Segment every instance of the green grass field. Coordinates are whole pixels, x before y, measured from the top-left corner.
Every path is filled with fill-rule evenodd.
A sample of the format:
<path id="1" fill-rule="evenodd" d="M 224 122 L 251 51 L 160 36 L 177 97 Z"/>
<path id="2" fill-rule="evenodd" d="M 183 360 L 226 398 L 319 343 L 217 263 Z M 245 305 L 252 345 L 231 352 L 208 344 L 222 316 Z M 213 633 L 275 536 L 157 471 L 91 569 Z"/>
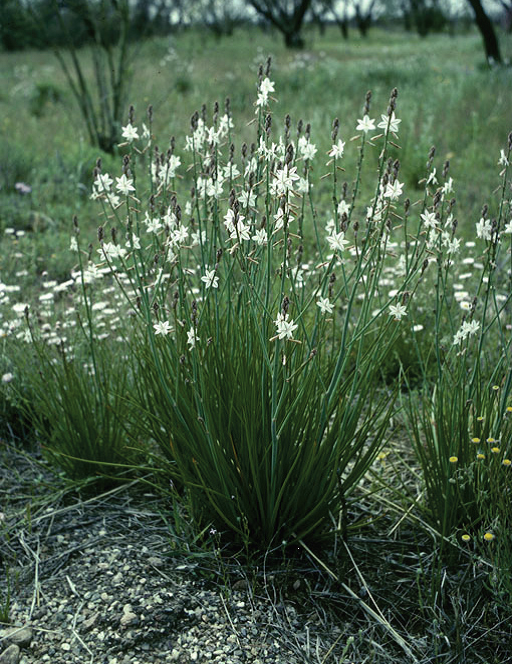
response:
<path id="1" fill-rule="evenodd" d="M 68 473 L 65 492 L 89 486 L 88 470 L 107 467 L 105 483 L 143 474 L 173 507 L 172 545 L 204 562 L 205 575 L 231 587 L 238 565 L 259 593 L 263 560 L 287 576 L 289 570 L 304 571 L 327 630 L 337 634 L 311 662 L 423 662 L 505 664 L 512 655 L 510 559 L 512 422 L 511 324 L 509 276 L 512 226 L 510 188 L 512 68 L 488 68 L 477 32 L 421 38 L 398 30 L 372 29 L 366 40 L 353 33 L 348 43 L 331 27 L 324 35 L 307 29 L 305 50 L 286 51 L 278 34 L 247 28 L 222 41 L 196 30 L 139 44 L 134 50 L 130 95 L 140 130 L 150 103 L 154 108 L 153 135 L 162 154 L 175 136 L 175 153 L 183 162 L 172 182 L 152 182 L 144 149 L 125 145 L 112 157 L 88 145 L 82 120 L 58 62 L 51 52 L 0 53 L 0 320 L 2 327 L 0 426 L 4 439 L 31 455 L 43 444 L 49 461 Z M 297 142 L 297 122 L 310 123 L 315 159 L 285 152 L 277 159 L 263 155 L 244 173 L 243 144 L 255 141 L 258 67 L 272 57 L 272 141 L 283 133 L 287 113 L 291 119 L 290 138 Z M 192 114 L 205 106 L 208 125 L 217 100 L 222 113 L 228 96 L 234 124 L 230 137 L 241 173 L 230 191 L 212 195 L 212 163 L 225 166 L 230 147 L 224 134 L 217 150 L 203 141 L 199 150 L 185 149 Z M 140 180 L 114 184 L 121 197 L 112 207 L 92 170 L 101 156 L 104 178 L 119 176 L 127 154 L 133 170 L 146 168 Z M 356 130 L 368 90 L 372 91 L 370 116 L 385 124 L 379 137 Z M 396 115 L 401 121 L 397 137 L 386 125 L 390 91 L 398 88 Z M 344 160 L 331 161 L 333 118 L 339 118 L 338 138 L 346 142 Z M 322 504 L 325 485 L 325 511 L 300 512 L 306 502 Z M 504 58 L 512 58 L 511 36 L 500 35 Z M 322 521 L 322 545 L 307 539 Z M 262 244 L 249 234 L 274 229 Z M 31 328 L 22 320 L 25 303 L 31 305 Z M 98 261 L 108 274 L 99 278 L 90 262 Z M 0 594 L 2 617 L 9 618 L 9 604 Z M 90 52 L 79 53 L 90 76 Z M 268 439 L 273 444 L 258 456 L 259 443 Z M 258 537 L 269 547 L 263 555 L 254 542 Z M 346 179 L 345 213 L 338 209 Z M 115 275 L 116 247 L 124 252 Z M 436 146 L 435 160 L 427 166 L 430 147 Z M 119 463 L 128 436 L 130 453 Z M 238 202 L 257 191 L 253 204 Z M 451 176 L 456 202 L 449 200 Z"/>

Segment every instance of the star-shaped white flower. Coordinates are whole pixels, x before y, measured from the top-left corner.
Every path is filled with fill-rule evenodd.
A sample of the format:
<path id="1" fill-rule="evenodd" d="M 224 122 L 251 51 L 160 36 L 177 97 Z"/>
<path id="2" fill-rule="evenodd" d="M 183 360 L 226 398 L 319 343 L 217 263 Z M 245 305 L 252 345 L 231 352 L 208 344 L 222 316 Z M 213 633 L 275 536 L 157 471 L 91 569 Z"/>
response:
<path id="1" fill-rule="evenodd" d="M 214 269 L 210 270 L 206 269 L 205 271 L 205 275 L 200 278 L 204 282 L 207 289 L 212 288 L 218 288 L 219 279 Z"/>
<path id="2" fill-rule="evenodd" d="M 135 140 L 139 139 L 138 129 L 130 123 L 124 127 L 122 127 L 122 136 L 127 142 L 131 143 Z"/>
<path id="3" fill-rule="evenodd" d="M 381 115 L 381 122 L 377 126 L 382 129 L 387 131 L 389 125 L 389 132 L 398 133 L 398 128 L 401 120 L 396 118 L 394 111 L 393 111 L 391 116 Z"/>
<path id="4" fill-rule="evenodd" d="M 365 133 L 375 130 L 375 120 L 370 118 L 366 113 L 362 119 L 358 119 L 358 123 L 356 127 L 356 131 L 362 131 Z"/>
<path id="5" fill-rule="evenodd" d="M 383 196 L 393 201 L 398 199 L 402 193 L 403 187 L 403 183 L 401 183 L 396 179 L 392 184 L 390 183 L 387 184 Z"/>
<path id="6" fill-rule="evenodd" d="M 331 149 L 328 154 L 331 157 L 338 159 L 342 157 L 344 153 L 345 143 L 340 139 L 339 139 L 336 144 L 333 144 Z"/>
<path id="7" fill-rule="evenodd" d="M 389 315 L 393 316 L 394 320 L 398 321 L 402 319 L 402 317 L 407 315 L 405 305 L 404 305 L 400 303 L 395 304 L 397 305 L 391 305 L 389 308 Z"/>
<path id="8" fill-rule="evenodd" d="M 281 339 L 292 339 L 294 330 L 298 328 L 298 324 L 297 326 L 292 319 L 288 320 L 288 314 L 279 313 L 276 320 L 274 322 L 276 326 L 277 330 L 277 338 Z"/>
<path id="9" fill-rule="evenodd" d="M 130 192 L 135 191 L 135 187 L 133 185 L 133 180 L 127 177 L 125 173 L 120 177 L 116 177 L 116 188 L 120 193 L 127 196 Z"/>
<path id="10" fill-rule="evenodd" d="M 169 321 L 162 321 L 153 325 L 154 330 L 156 335 L 160 335 L 165 336 L 169 334 L 172 330 L 172 328 Z"/>
<path id="11" fill-rule="evenodd" d="M 338 233 L 334 232 L 326 238 L 332 251 L 338 251 L 342 252 L 347 244 L 349 244 L 349 241 L 345 239 L 345 236 L 343 230 Z"/>
<path id="12" fill-rule="evenodd" d="M 317 306 L 319 307 L 322 314 L 331 313 L 333 312 L 334 305 L 331 303 L 328 297 L 322 297 L 320 296 L 317 301 Z"/>

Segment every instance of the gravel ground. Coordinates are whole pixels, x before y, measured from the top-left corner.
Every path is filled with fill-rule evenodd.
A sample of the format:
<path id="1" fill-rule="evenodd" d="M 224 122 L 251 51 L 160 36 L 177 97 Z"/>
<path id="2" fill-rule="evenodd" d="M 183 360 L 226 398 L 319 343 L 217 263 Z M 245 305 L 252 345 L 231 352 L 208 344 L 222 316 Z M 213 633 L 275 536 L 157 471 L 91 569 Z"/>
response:
<path id="1" fill-rule="evenodd" d="M 62 481 L 52 477 L 44 466 L 34 463 L 33 454 L 21 455 L 3 444 L 0 459 L 1 532 L 0 557 L 11 578 L 10 626 L 0 628 L 0 664 L 27 664 L 47 662 L 54 664 L 146 664 L 172 662 L 252 663 L 257 664 L 313 662 L 328 651 L 340 632 L 335 628 L 325 640 L 325 623 L 319 613 L 304 608 L 294 595 L 284 598 L 272 575 L 255 591 L 241 572 L 222 584 L 207 578 L 200 561 L 177 550 L 164 519 L 165 506 L 156 496 L 144 493 L 140 486 L 124 486 L 98 497 L 80 500 L 76 493 L 57 490 Z M 0 584 L 5 584 L 5 572 L 0 571 Z M 292 585 L 299 589 L 301 578 Z"/>

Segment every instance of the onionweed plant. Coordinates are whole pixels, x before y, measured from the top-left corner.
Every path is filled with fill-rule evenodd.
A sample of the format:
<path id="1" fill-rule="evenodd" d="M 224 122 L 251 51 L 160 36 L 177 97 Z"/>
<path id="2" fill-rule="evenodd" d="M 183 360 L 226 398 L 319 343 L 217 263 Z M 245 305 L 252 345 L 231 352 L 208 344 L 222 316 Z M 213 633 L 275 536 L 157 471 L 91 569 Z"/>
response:
<path id="1" fill-rule="evenodd" d="M 390 415 L 396 393 L 379 383 L 381 368 L 425 270 L 425 242 L 418 232 L 415 237 L 416 251 L 400 272 L 392 293 L 387 285 L 386 270 L 395 269 L 400 241 L 393 238 L 393 227 L 404 222 L 397 208 L 403 185 L 398 181 L 400 162 L 389 157 L 400 122 L 395 115 L 397 91 L 393 90 L 377 136 L 368 136 L 378 128 L 369 116 L 371 93 L 367 95 L 362 119 L 358 121 L 359 160 L 352 185 L 339 183 L 345 142 L 339 138 L 339 121 L 334 120 L 327 174 L 332 179 L 332 212 L 319 212 L 314 203 L 316 145 L 311 141 L 311 127 L 299 121 L 295 139 L 287 115 L 282 135 L 275 136 L 270 104 L 274 87 L 267 71 L 260 70 L 255 122 L 256 142 L 235 147 L 229 102 L 222 116 L 217 103 L 208 127 L 206 109 L 193 115 L 184 150 L 191 158 L 186 177 L 178 175 L 181 164 L 174 137 L 164 153 L 155 146 L 151 131 L 152 109 L 141 132 L 131 121 L 122 131 L 132 151 L 124 157 L 122 175 L 115 179 L 96 168 L 93 196 L 103 205 L 104 221 L 99 231 L 100 253 L 130 308 L 135 338 L 131 357 L 137 374 L 139 427 L 161 445 L 174 481 L 188 492 L 195 519 L 228 528 L 247 544 L 269 547 L 319 535 L 326 529 L 331 511 L 340 509 L 378 453 L 389 431 Z M 365 151 L 379 145 L 374 194 L 362 210 L 360 188 Z"/>
<path id="2" fill-rule="evenodd" d="M 445 541 L 469 542 L 473 539 L 480 542 L 498 540 L 507 551 L 504 560 L 512 554 L 510 527 L 512 512 L 510 507 L 512 439 L 510 308 L 510 236 L 512 229 L 510 199 L 510 156 L 512 145 L 512 133 L 506 149 L 501 151 L 499 162 L 502 168 L 498 202 L 494 207 L 496 216 L 491 219 L 488 206 L 484 207 L 481 218 L 476 225 L 476 241 L 467 243 L 481 255 L 465 263 L 477 271 L 472 282 L 473 293 L 466 291 L 462 297 L 454 297 L 456 254 L 446 252 L 442 239 L 431 246 L 432 260 L 436 267 L 434 294 L 435 302 L 431 337 L 433 341 L 428 358 L 433 371 L 425 372 L 425 381 L 419 394 L 410 392 L 406 401 L 409 429 L 425 481 L 427 520 L 440 533 L 441 551 Z M 439 206 L 432 220 L 432 231 L 440 239 L 443 235 L 442 211 Z M 418 347 L 420 363 L 426 365 L 427 357 L 425 345 Z"/>
<path id="3" fill-rule="evenodd" d="M 46 455 L 70 477 L 76 479 L 96 477 L 101 478 L 102 483 L 119 480 L 134 464 L 139 456 L 130 439 L 131 401 L 128 397 L 132 384 L 129 366 L 123 353 L 124 338 L 118 338 L 114 341 L 102 332 L 101 319 L 96 313 L 104 309 L 105 303 L 93 302 L 93 279 L 84 266 L 82 255 L 77 243 L 78 228 L 75 223 L 76 236 L 72 239 L 79 261 L 79 267 L 72 281 L 76 302 L 60 315 L 67 323 L 58 320 L 54 295 L 50 292 L 45 294 L 44 306 L 37 312 L 31 312 L 27 304 L 25 310 L 26 328 L 17 334 L 27 343 L 27 349 L 11 351 L 16 358 L 14 375 L 9 374 L 15 390 L 18 382 L 18 397 L 23 412 L 34 428 Z M 21 391 L 21 376 L 24 384 Z"/>

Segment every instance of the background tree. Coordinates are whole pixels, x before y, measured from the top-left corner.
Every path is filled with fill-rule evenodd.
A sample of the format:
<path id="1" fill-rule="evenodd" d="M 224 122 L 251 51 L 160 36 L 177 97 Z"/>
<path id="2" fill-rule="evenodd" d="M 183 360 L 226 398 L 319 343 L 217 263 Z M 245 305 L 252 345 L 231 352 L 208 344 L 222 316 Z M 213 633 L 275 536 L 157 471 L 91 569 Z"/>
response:
<path id="1" fill-rule="evenodd" d="M 349 0 L 343 0 L 340 2 L 337 0 L 316 0 L 316 4 L 321 6 L 328 14 L 329 18 L 332 18 L 341 31 L 343 38 L 348 40 L 349 34 L 349 23 L 348 12 Z"/>
<path id="2" fill-rule="evenodd" d="M 355 18 L 356 24 L 362 37 L 366 37 L 369 29 L 374 21 L 375 17 L 375 13 L 378 7 L 378 0 L 370 0 L 369 2 L 365 2 L 365 0 L 354 0 L 353 4 L 355 13 Z"/>
<path id="3" fill-rule="evenodd" d="M 482 5 L 481 0 L 468 0 L 474 13 L 476 24 L 481 34 L 484 44 L 485 51 L 488 62 L 492 62 L 500 64 L 502 63 L 502 58 L 499 44 L 493 24 Z"/>
<path id="4" fill-rule="evenodd" d="M 237 0 L 193 0 L 193 2 L 189 2 L 190 12 L 190 20 L 194 23 L 205 26 L 214 33 L 217 37 L 228 36 L 232 35 L 236 26 L 242 22 L 247 15 L 247 8 Z"/>
<path id="5" fill-rule="evenodd" d="M 56 56 L 63 70 L 85 123 L 90 143 L 107 152 L 113 152 L 121 137 L 122 118 L 126 110 L 131 56 L 129 42 L 133 8 L 127 0 L 53 0 L 54 15 L 59 26 L 64 43 L 62 46 L 52 41 L 51 34 L 46 33 L 47 45 L 53 47 Z M 78 54 L 76 34 L 70 31 L 70 18 L 85 34 L 91 45 L 90 50 L 94 79 L 94 85 L 89 82 L 84 72 L 85 68 L 84 53 Z M 41 17 L 34 12 L 34 19 L 42 26 Z"/>
<path id="6" fill-rule="evenodd" d="M 248 2 L 255 10 L 258 14 L 275 27 L 283 34 L 286 46 L 290 48 L 301 48 L 305 45 L 301 32 L 307 13 L 311 6 L 312 0 L 248 0 Z"/>

